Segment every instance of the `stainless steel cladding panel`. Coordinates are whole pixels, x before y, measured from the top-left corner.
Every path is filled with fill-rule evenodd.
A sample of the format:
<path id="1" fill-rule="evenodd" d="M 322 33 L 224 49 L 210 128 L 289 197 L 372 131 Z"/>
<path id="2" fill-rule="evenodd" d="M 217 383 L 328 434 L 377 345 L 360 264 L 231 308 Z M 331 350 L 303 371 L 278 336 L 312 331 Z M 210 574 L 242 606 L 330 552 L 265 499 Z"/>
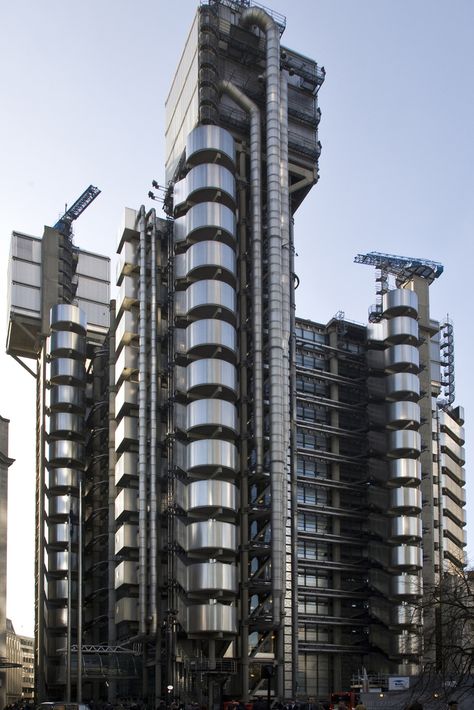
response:
<path id="1" fill-rule="evenodd" d="M 225 472 L 230 473 L 236 472 L 238 468 L 238 451 L 235 445 L 231 442 L 215 439 L 205 439 L 191 442 L 186 448 L 187 454 L 187 468 L 189 472 L 200 471 L 212 473 L 215 468 L 222 468 Z"/>
<path id="2" fill-rule="evenodd" d="M 135 241 L 123 241 L 119 253 L 116 269 L 116 277 L 117 285 L 120 286 L 123 276 L 129 275 L 137 269 L 138 259 L 138 243 Z"/>
<path id="3" fill-rule="evenodd" d="M 78 488 L 80 472 L 76 469 L 72 468 L 61 467 L 51 469 L 48 473 L 48 486 L 49 490 L 59 489 L 66 488 L 64 489 Z"/>
<path id="4" fill-rule="evenodd" d="M 438 412 L 440 427 L 442 431 L 447 433 L 452 438 L 456 441 L 456 443 L 462 446 L 465 442 L 465 432 L 464 427 L 459 424 L 450 416 L 449 412 L 445 412 L 444 410 L 440 409 Z"/>
<path id="5" fill-rule="evenodd" d="M 398 314 L 409 315 L 415 318 L 418 314 L 418 298 L 416 292 L 406 289 L 394 289 L 383 295 L 382 305 L 384 316 L 392 316 Z"/>
<path id="6" fill-rule="evenodd" d="M 235 524 L 211 519 L 192 523 L 184 527 L 184 536 L 183 545 L 185 550 L 194 552 L 201 551 L 218 550 L 220 549 L 236 553 L 238 549 L 237 530 Z"/>
<path id="7" fill-rule="evenodd" d="M 395 399 L 410 399 L 413 401 L 418 401 L 420 394 L 420 384 L 418 376 L 408 372 L 391 374 L 385 378 L 386 386 L 386 396 Z"/>
<path id="8" fill-rule="evenodd" d="M 68 331 L 53 331 L 49 339 L 49 351 L 52 356 L 63 356 L 76 357 L 80 359 L 84 358 L 86 353 L 86 339 L 82 334 Z"/>
<path id="9" fill-rule="evenodd" d="M 421 416 L 419 404 L 409 401 L 397 401 L 389 404 L 386 409 L 386 420 L 387 426 L 402 428 L 407 427 L 414 428 L 418 428 L 420 424 L 420 416 Z"/>
<path id="10" fill-rule="evenodd" d="M 70 526 L 68 522 L 57 523 L 56 524 L 50 523 L 48 527 L 48 543 L 51 545 L 64 545 L 68 544 L 71 536 L 73 541 L 77 543 L 78 534 L 77 529 L 77 525 Z"/>
<path id="11" fill-rule="evenodd" d="M 390 492 L 390 506 L 393 512 L 420 512 L 422 505 L 422 499 L 420 487 L 413 488 L 405 486 L 391 489 Z"/>
<path id="12" fill-rule="evenodd" d="M 117 601 L 115 608 L 115 623 L 119 624 L 123 622 L 133 622 L 138 620 L 138 599 L 133 597 L 125 597 Z"/>
<path id="13" fill-rule="evenodd" d="M 118 423 L 115 434 L 115 449 L 117 453 L 120 453 L 138 442 L 138 421 L 136 417 L 124 416 Z"/>
<path id="14" fill-rule="evenodd" d="M 398 316 L 389 320 L 383 321 L 383 323 L 386 333 L 386 339 L 390 342 L 395 343 L 404 341 L 413 344 L 417 344 L 419 337 L 418 322 L 413 318 L 405 316 Z"/>
<path id="15" fill-rule="evenodd" d="M 389 462 L 389 480 L 394 483 L 398 482 L 402 484 L 418 481 L 421 482 L 421 462 L 417 460 L 409 458 L 400 458 Z"/>
<path id="16" fill-rule="evenodd" d="M 396 547 L 392 548 L 391 557 L 392 566 L 397 568 L 412 569 L 421 569 L 423 565 L 423 555 L 422 548 L 414 545 L 401 545 Z"/>
<path id="17" fill-rule="evenodd" d="M 191 512 L 196 509 L 209 508 L 223 509 L 237 512 L 239 499 L 238 488 L 231 482 L 212 479 L 191 482 L 186 485 L 182 484 L 177 496 L 178 502 L 184 510 Z"/>
<path id="18" fill-rule="evenodd" d="M 129 523 L 125 523 L 120 526 L 115 534 L 115 555 L 119 554 L 127 549 L 134 549 L 138 547 L 138 530 L 137 525 Z"/>
<path id="19" fill-rule="evenodd" d="M 194 244 L 189 247 L 184 255 L 179 255 L 175 258 L 183 257 L 183 276 L 189 276 L 206 278 L 215 273 L 215 269 L 221 269 L 223 273 L 221 277 L 234 282 L 236 275 L 236 257 L 235 252 L 229 245 L 216 241 L 202 241 Z"/>
<path id="20" fill-rule="evenodd" d="M 441 432 L 439 436 L 441 451 L 451 457 L 457 464 L 462 465 L 465 463 L 465 451 L 464 447 L 458 445 L 448 434 Z"/>
<path id="21" fill-rule="evenodd" d="M 115 500 L 115 520 L 117 521 L 131 514 L 138 512 L 138 497 L 137 499 L 138 492 L 136 489 L 126 488 L 119 491 Z"/>
<path id="22" fill-rule="evenodd" d="M 115 580 L 115 590 L 124 585 L 134 585 L 138 584 L 138 561 L 126 561 L 121 562 L 116 566 L 114 578 Z"/>
<path id="23" fill-rule="evenodd" d="M 232 430 L 234 433 L 238 433 L 238 418 L 236 406 L 229 402 L 223 400 L 213 399 L 199 399 L 187 405 L 186 427 L 188 431 L 211 426 L 221 427 Z"/>
<path id="24" fill-rule="evenodd" d="M 115 467 L 115 482 L 117 486 L 123 487 L 128 485 L 133 480 L 135 480 L 138 474 L 137 470 L 138 462 L 138 457 L 136 453 L 130 452 L 124 452 L 117 460 Z"/>
<path id="25" fill-rule="evenodd" d="M 117 307 L 117 312 L 124 310 L 129 310 L 138 303 L 138 279 L 133 275 L 129 276 L 123 276 L 120 287 L 119 287 L 116 299 Z"/>
<path id="26" fill-rule="evenodd" d="M 418 348 L 413 345 L 399 344 L 390 347 L 384 351 L 385 359 L 385 367 L 388 372 L 401 372 L 405 371 L 414 373 L 418 372 L 420 363 L 419 352 Z"/>
<path id="27" fill-rule="evenodd" d="M 132 375 L 138 371 L 138 349 L 131 346 L 126 346 L 121 350 L 120 354 L 117 358 L 115 365 L 115 380 L 117 384 L 123 379 L 129 379 Z"/>
<path id="28" fill-rule="evenodd" d="M 197 164 L 203 162 L 212 162 L 216 160 L 217 154 L 220 154 L 220 161 L 225 160 L 227 165 L 231 168 L 235 165 L 235 144 L 232 135 L 226 130 L 215 125 L 199 125 L 191 131 L 187 137 L 186 144 L 186 159 L 189 164 Z"/>
<path id="29" fill-rule="evenodd" d="M 403 597 L 407 597 L 420 596 L 422 593 L 422 580 L 418 575 L 414 574 L 402 573 L 403 574 L 393 576 L 391 580 L 391 591 L 394 596 Z"/>
<path id="30" fill-rule="evenodd" d="M 186 374 L 186 389 L 189 393 L 195 390 L 206 393 L 215 388 L 220 387 L 226 390 L 230 390 L 233 394 L 237 394 L 237 371 L 235 366 L 225 361 L 214 358 L 204 358 L 190 363 L 185 370 Z"/>
<path id="31" fill-rule="evenodd" d="M 235 322 L 236 306 L 236 293 L 234 288 L 223 282 L 215 280 L 199 280 L 189 286 L 186 291 L 185 308 L 187 313 L 191 315 L 195 314 L 199 317 L 211 317 L 217 308 L 222 309 L 221 317 Z"/>
<path id="32" fill-rule="evenodd" d="M 392 636 L 392 653 L 403 656 L 410 655 L 419 655 L 422 651 L 422 639 L 420 635 L 409 633 L 401 635 L 396 635 Z"/>
<path id="33" fill-rule="evenodd" d="M 206 202 L 197 204 L 190 208 L 186 215 L 175 220 L 173 233 L 175 242 L 180 242 L 192 236 L 193 240 L 206 240 L 215 237 L 217 231 L 221 234 L 222 238 L 231 244 L 235 243 L 236 218 L 234 212 L 227 206 L 212 202 Z"/>
<path id="34" fill-rule="evenodd" d="M 187 630 L 188 634 L 213 633 L 233 634 L 237 633 L 237 608 L 217 603 L 206 605 L 194 605 L 187 608 Z"/>
<path id="35" fill-rule="evenodd" d="M 83 390 L 74 386 L 65 385 L 54 386 L 50 391 L 50 407 L 52 411 L 63 410 L 68 410 L 76 412 L 83 412 L 85 409 L 85 396 Z"/>
<path id="36" fill-rule="evenodd" d="M 62 608 L 49 608 L 47 614 L 48 623 L 48 627 L 52 629 L 66 628 L 68 624 L 68 610 L 67 606 Z M 74 617 L 76 617 L 76 611 L 74 610 Z"/>
<path id="37" fill-rule="evenodd" d="M 398 456 L 418 456 L 421 452 L 421 436 L 418 432 L 411 430 L 398 430 L 389 432 L 388 439 L 388 455 L 393 457 Z"/>
<path id="38" fill-rule="evenodd" d="M 50 495 L 48 499 L 47 510 L 48 519 L 63 519 L 69 516 L 72 512 L 73 516 L 77 516 L 78 510 L 78 499 L 75 497 L 71 497 L 68 495 Z"/>
<path id="39" fill-rule="evenodd" d="M 237 353 L 237 336 L 235 328 L 228 323 L 215 319 L 203 319 L 190 324 L 186 329 L 186 348 L 187 352 L 193 351 L 194 349 L 209 345 L 222 347 L 226 351 L 233 353 Z"/>
<path id="40" fill-rule="evenodd" d="M 56 384 L 70 384 L 85 385 L 85 368 L 83 362 L 72 358 L 60 357 L 52 360 L 50 367 L 50 382 Z"/>
<path id="41" fill-rule="evenodd" d="M 85 334 L 87 327 L 87 321 L 84 312 L 77 306 L 70 304 L 57 304 L 51 308 L 51 326 L 52 330 L 73 330 L 79 333 Z"/>
<path id="42" fill-rule="evenodd" d="M 66 440 L 58 440 L 49 443 L 48 458 L 50 465 L 66 465 L 70 464 L 74 467 L 83 468 L 85 453 L 85 448 L 83 444 L 79 442 Z"/>
<path id="43" fill-rule="evenodd" d="M 238 581 L 237 567 L 230 564 L 219 562 L 205 562 L 190 565 L 187 569 L 187 578 L 186 591 L 197 592 L 217 592 L 217 591 L 237 594 L 239 588 Z"/>
<path id="44" fill-rule="evenodd" d="M 122 382 L 115 397 L 115 415 L 117 419 L 122 415 L 128 413 L 133 409 L 138 408 L 138 384 L 127 380 Z"/>
<path id="45" fill-rule="evenodd" d="M 230 207 L 235 206 L 236 194 L 236 190 L 235 179 L 232 173 L 226 168 L 220 165 L 207 163 L 192 168 L 183 180 L 178 181 L 174 186 L 173 198 L 175 210 L 185 205 L 186 201 L 191 198 L 194 202 L 199 199 L 205 200 L 214 198 L 212 193 L 219 191 L 219 202 L 224 202 Z"/>
<path id="46" fill-rule="evenodd" d="M 56 579 L 54 580 L 48 580 L 47 585 L 47 594 L 48 600 L 58 600 L 66 601 L 69 595 L 68 588 L 68 583 L 67 579 Z M 77 585 L 73 581 L 73 592 L 72 596 L 75 598 Z"/>
<path id="47" fill-rule="evenodd" d="M 135 309 L 130 310 L 132 311 L 123 311 L 117 320 L 115 337 L 116 335 L 116 350 L 118 351 L 124 345 L 130 344 L 133 340 L 138 338 L 138 315 Z"/>
<path id="48" fill-rule="evenodd" d="M 49 435 L 59 437 L 59 436 L 80 437 L 84 434 L 84 417 L 79 414 L 60 412 L 56 413 L 52 413 L 49 420 Z"/>
<path id="49" fill-rule="evenodd" d="M 392 613 L 392 624 L 399 626 L 419 626 L 421 622 L 421 608 L 417 605 L 407 603 L 393 608 Z"/>
<path id="50" fill-rule="evenodd" d="M 452 457 L 442 453 L 440 457 L 440 462 L 443 472 L 460 485 L 464 485 L 466 480 L 465 471 L 463 467 L 458 463 L 451 458 Z"/>
<path id="51" fill-rule="evenodd" d="M 47 571 L 50 573 L 67 572 L 69 560 L 69 551 L 57 551 L 55 552 L 50 552 L 47 556 Z M 71 564 L 73 569 L 77 568 L 77 553 L 71 553 Z"/>
<path id="52" fill-rule="evenodd" d="M 420 517 L 406 516 L 400 516 L 392 519 L 391 526 L 392 538 L 400 540 L 410 540 L 408 539 L 418 540 L 422 540 L 422 523 Z"/>

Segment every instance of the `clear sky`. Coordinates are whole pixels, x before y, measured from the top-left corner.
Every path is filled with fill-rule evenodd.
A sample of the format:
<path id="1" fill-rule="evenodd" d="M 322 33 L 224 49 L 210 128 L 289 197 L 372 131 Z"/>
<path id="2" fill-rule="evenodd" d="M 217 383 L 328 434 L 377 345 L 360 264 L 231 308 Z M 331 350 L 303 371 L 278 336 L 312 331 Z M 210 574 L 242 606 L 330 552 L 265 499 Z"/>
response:
<path id="1" fill-rule="evenodd" d="M 341 309 L 351 321 L 366 322 L 368 306 L 374 302 L 374 269 L 352 263 L 355 254 L 373 250 L 442 261 L 446 271 L 432 287 L 432 314 L 442 320 L 448 312 L 455 325 L 456 383 L 457 401 L 466 407 L 468 443 L 474 435 L 472 397 L 473 324 L 474 128 L 474 2 L 464 0 L 268 0 L 272 8 L 288 17 L 282 43 L 318 61 L 328 73 L 320 94 L 321 179 L 295 217 L 296 268 L 302 282 L 297 292 L 297 314 L 324 322 Z M 196 8 L 197 0 L 41 0 L 17 0 L 3 3 L 0 12 L 0 241 L 3 276 L 0 280 L 0 341 L 6 342 L 5 292 L 10 234 L 13 229 L 40 236 L 91 182 L 103 192 L 75 224 L 77 246 L 113 256 L 123 206 L 150 205 L 147 195 L 152 180 L 164 181 L 164 101 Z M 10 419 L 10 454 L 17 462 L 10 468 L 8 590 L 8 613 L 19 633 L 33 634 L 34 564 L 34 380 L 17 363 L 1 354 L 1 415 Z M 474 561 L 474 487 L 468 485 L 468 517 L 471 521 L 470 550 Z"/>

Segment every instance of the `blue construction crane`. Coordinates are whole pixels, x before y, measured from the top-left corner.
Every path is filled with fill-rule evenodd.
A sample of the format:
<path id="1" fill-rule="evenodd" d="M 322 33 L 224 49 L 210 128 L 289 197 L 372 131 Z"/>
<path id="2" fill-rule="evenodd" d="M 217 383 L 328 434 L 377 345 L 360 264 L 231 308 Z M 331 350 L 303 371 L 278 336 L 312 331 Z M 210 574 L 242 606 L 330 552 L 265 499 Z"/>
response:
<path id="1" fill-rule="evenodd" d="M 377 252 L 370 252 L 366 254 L 359 254 L 354 258 L 353 262 L 373 266 L 388 274 L 394 275 L 398 282 L 402 283 L 414 276 L 418 276 L 428 281 L 430 284 L 443 273 L 444 268 L 442 264 L 430 260 L 386 254 Z"/>
<path id="2" fill-rule="evenodd" d="M 100 189 L 92 185 L 90 185 L 69 209 L 63 215 L 54 226 L 55 229 L 65 236 L 71 237 L 72 233 L 72 222 L 78 218 L 82 213 L 100 193 Z"/>

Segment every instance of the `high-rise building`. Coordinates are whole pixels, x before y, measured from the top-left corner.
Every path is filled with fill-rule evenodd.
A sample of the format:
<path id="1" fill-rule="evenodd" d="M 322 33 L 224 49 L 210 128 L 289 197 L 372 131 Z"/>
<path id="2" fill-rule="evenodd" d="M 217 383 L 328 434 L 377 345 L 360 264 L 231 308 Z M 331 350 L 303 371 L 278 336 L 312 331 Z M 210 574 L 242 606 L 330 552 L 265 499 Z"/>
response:
<path id="1" fill-rule="evenodd" d="M 7 523 L 8 501 L 8 469 L 14 460 L 8 457 L 8 442 L 9 420 L 0 416 L 0 704 L 3 708 L 6 704 L 6 671 L 9 665 L 9 660 L 7 657 L 7 628 L 6 605 L 7 555 Z"/>
<path id="2" fill-rule="evenodd" d="M 378 302 L 368 327 L 337 317 L 326 325 L 295 320 L 293 216 L 318 177 L 317 95 L 325 73 L 315 62 L 280 44 L 286 18 L 244 1 L 212 0 L 199 6 L 166 103 L 166 163 L 165 218 L 158 218 L 154 209 L 126 209 L 118 244 L 117 295 L 106 314 L 108 269 L 104 258 L 78 251 L 60 223 L 40 239 L 13 234 L 10 353 L 38 359 L 37 622 L 37 699 L 110 696 L 180 697 L 213 706 L 221 698 L 266 694 L 269 687 L 276 698 L 327 698 L 329 691 L 346 689 L 362 667 L 370 674 L 417 674 L 423 658 L 423 624 L 417 612 L 423 584 L 434 583 L 449 563 L 463 568 L 463 411 L 454 407 L 452 380 L 452 332 L 430 318 L 428 289 L 441 267 L 429 262 L 373 253 L 359 258 L 379 269 Z"/>

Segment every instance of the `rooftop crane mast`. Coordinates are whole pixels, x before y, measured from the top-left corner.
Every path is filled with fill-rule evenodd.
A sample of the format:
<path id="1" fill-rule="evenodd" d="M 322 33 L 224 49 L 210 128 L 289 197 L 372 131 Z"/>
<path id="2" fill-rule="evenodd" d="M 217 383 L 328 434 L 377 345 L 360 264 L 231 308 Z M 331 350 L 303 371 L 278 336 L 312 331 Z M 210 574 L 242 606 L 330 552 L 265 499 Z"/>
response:
<path id="1" fill-rule="evenodd" d="M 54 226 L 55 229 L 65 236 L 72 238 L 72 222 L 78 218 L 82 213 L 93 201 L 100 193 L 100 189 L 92 185 L 90 185 L 74 203 L 63 215 Z"/>

